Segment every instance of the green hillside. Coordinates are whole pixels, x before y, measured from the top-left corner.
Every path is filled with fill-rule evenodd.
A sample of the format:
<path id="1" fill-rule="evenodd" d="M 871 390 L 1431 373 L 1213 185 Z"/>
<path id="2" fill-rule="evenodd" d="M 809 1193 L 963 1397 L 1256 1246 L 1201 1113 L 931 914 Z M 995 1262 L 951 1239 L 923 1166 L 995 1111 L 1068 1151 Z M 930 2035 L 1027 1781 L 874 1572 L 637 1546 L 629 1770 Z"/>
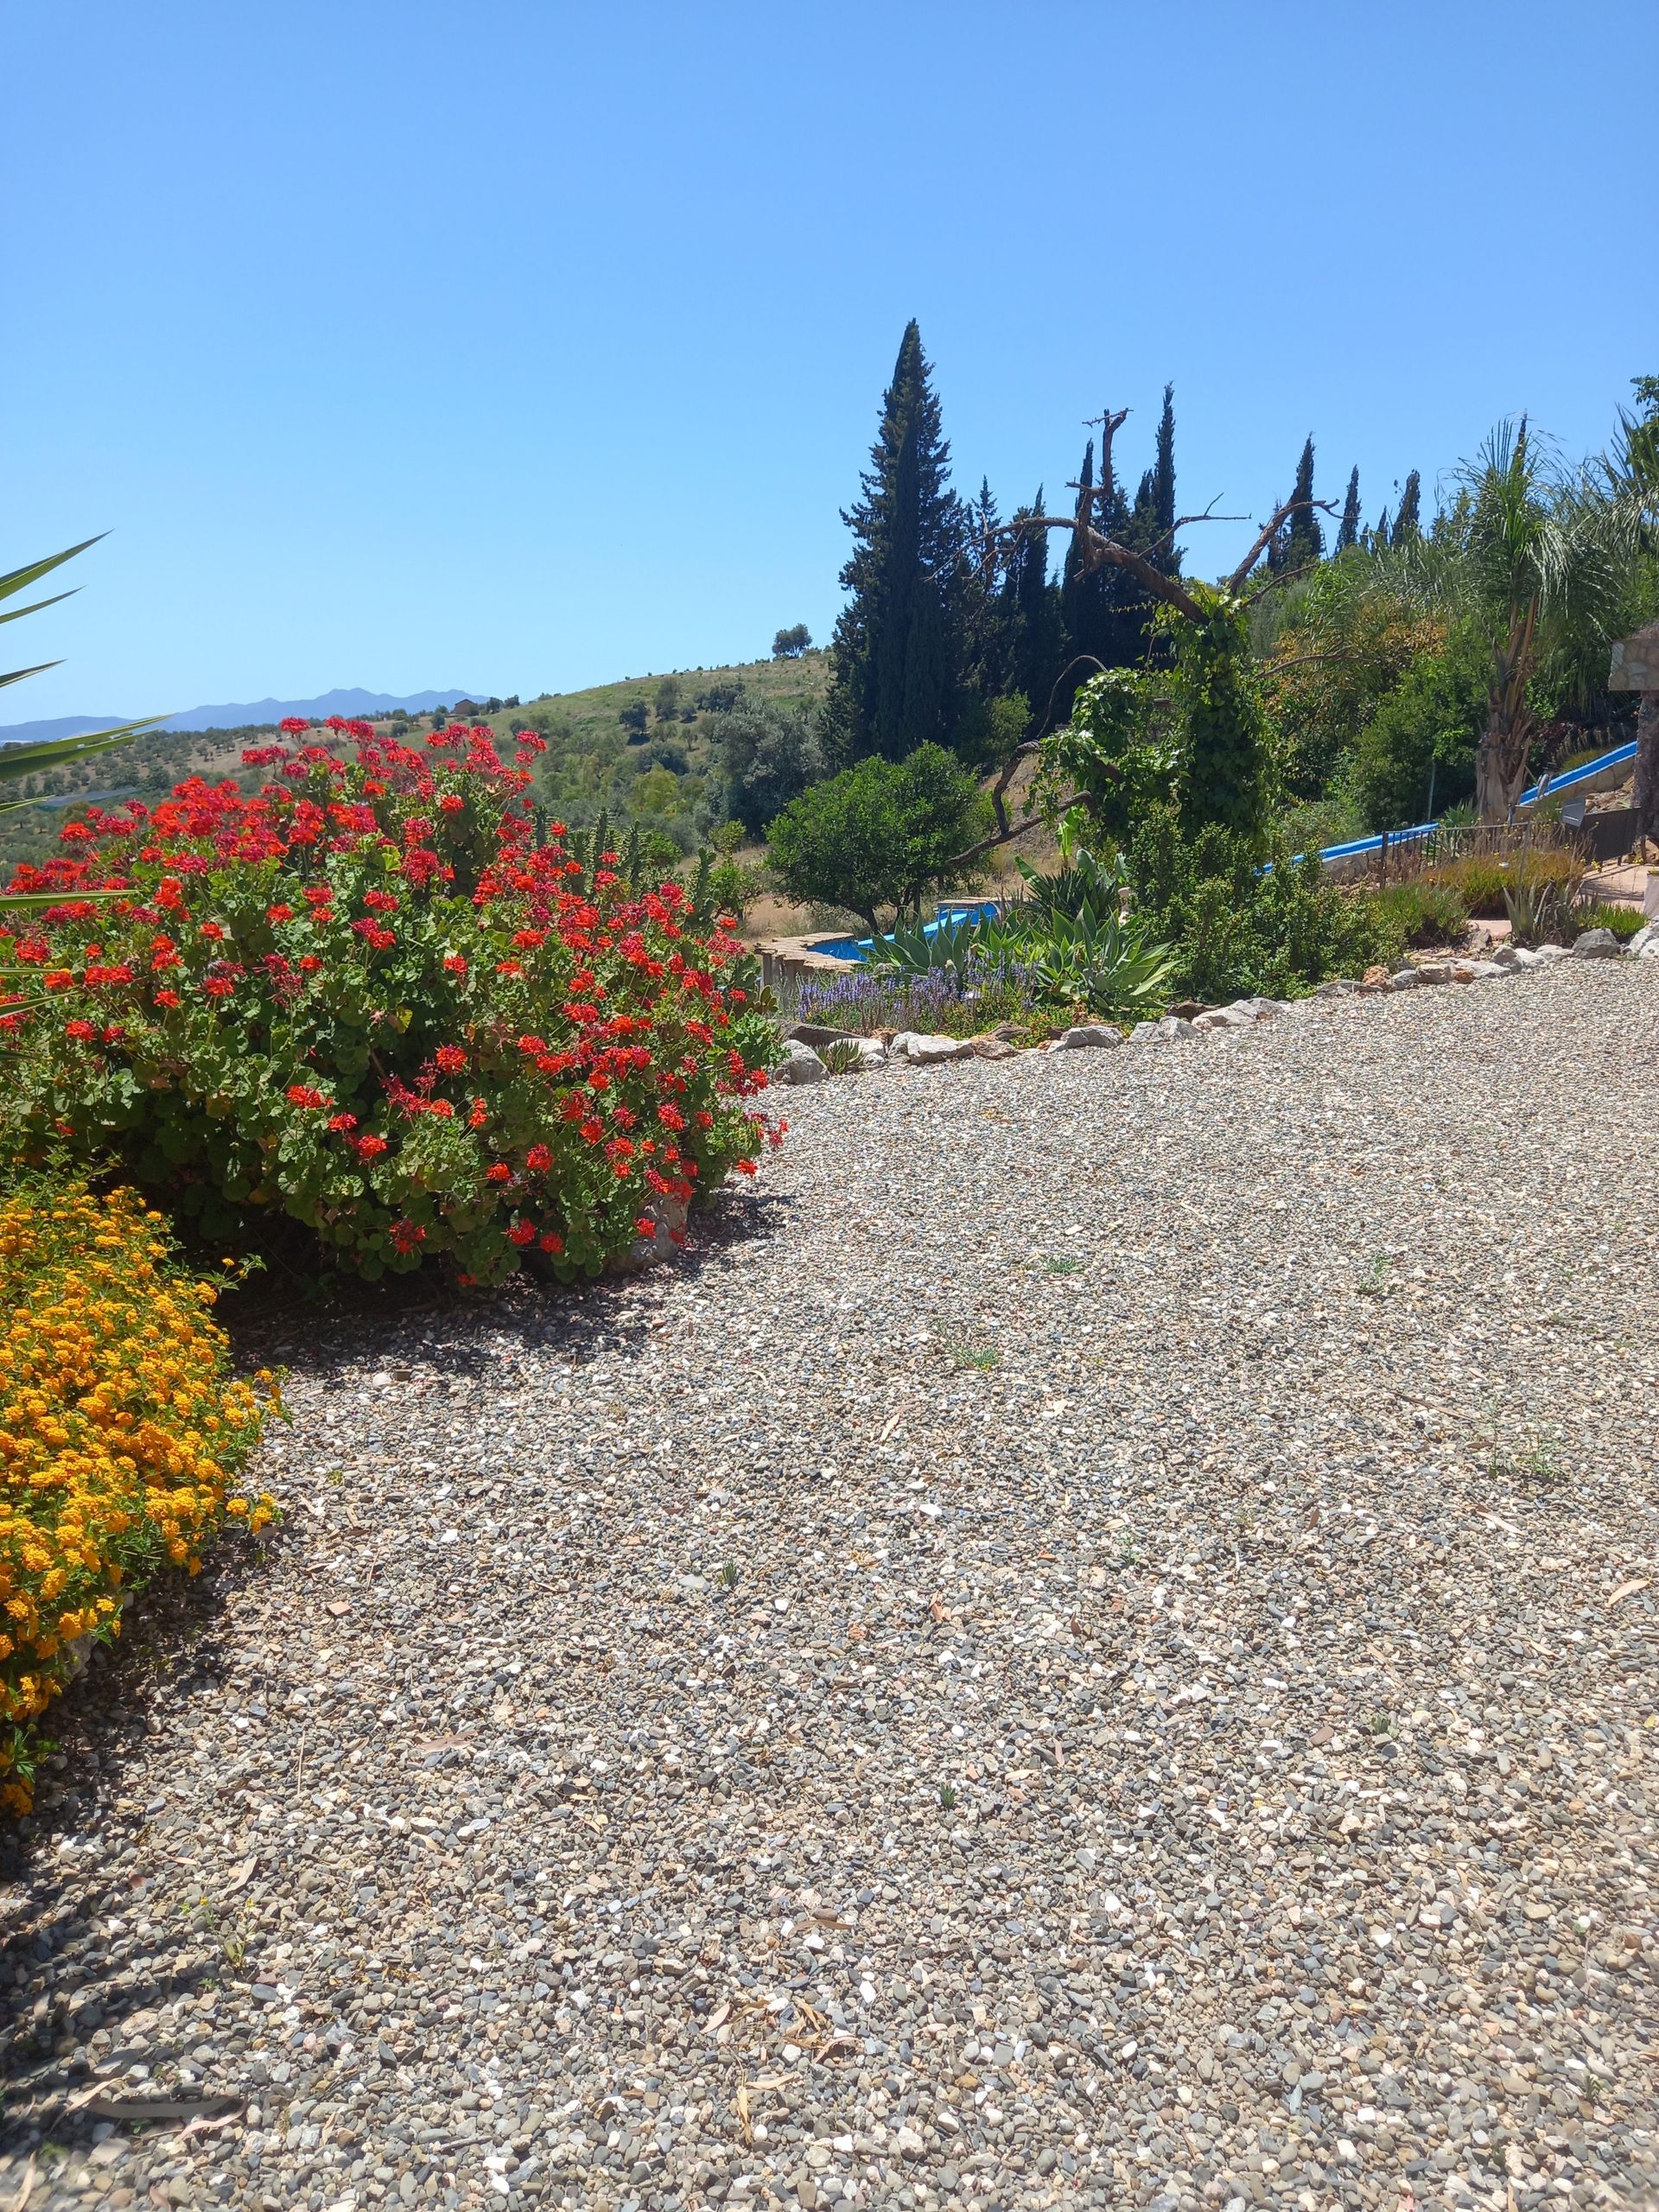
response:
<path id="1" fill-rule="evenodd" d="M 689 850 L 726 814 L 719 770 L 716 716 L 740 688 L 750 696 L 790 702 L 817 702 L 828 683 L 827 655 L 816 650 L 803 657 L 629 678 L 578 692 L 548 695 L 518 707 L 464 720 L 486 719 L 507 741 L 512 728 L 531 725 L 549 740 L 537 773 L 537 798 L 575 826 L 586 825 L 605 810 L 621 825 L 637 821 Z M 270 728 L 257 727 L 229 731 L 145 734 L 119 752 L 28 781 L 16 794 L 52 802 L 0 818 L 0 865 L 37 855 L 54 840 L 67 808 L 84 799 L 107 804 L 134 796 L 153 804 L 189 775 L 257 784 L 264 772 L 245 770 L 239 757 L 245 747 L 270 739 Z M 384 718 L 377 727 L 423 735 L 434 724 L 429 716 Z M 639 727 L 626 727 L 621 717 L 631 711 Z"/>

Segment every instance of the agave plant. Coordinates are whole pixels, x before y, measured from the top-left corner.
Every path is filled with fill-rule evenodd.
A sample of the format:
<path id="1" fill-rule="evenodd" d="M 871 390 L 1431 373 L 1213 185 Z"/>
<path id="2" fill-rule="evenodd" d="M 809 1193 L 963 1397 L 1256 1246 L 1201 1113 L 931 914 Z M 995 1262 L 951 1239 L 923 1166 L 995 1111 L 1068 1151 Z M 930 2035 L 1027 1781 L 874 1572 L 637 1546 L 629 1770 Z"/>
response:
<path id="1" fill-rule="evenodd" d="M 967 918 L 953 921 L 941 920 L 931 932 L 918 924 L 908 928 L 899 926 L 887 938 L 877 938 L 873 943 L 868 964 L 874 969 L 901 975 L 919 975 L 933 970 L 948 970 L 961 976 L 976 949 L 981 945 L 987 923 L 981 919 Z"/>
<path id="2" fill-rule="evenodd" d="M 1147 944 L 1147 925 L 1133 917 L 1124 918 L 1115 905 L 1103 916 L 1086 905 L 1076 918 L 1058 912 L 1018 933 L 1020 957 L 1038 974 L 1046 990 L 1103 1014 L 1141 1014 L 1161 1006 L 1166 995 L 1173 952 L 1169 945 Z"/>

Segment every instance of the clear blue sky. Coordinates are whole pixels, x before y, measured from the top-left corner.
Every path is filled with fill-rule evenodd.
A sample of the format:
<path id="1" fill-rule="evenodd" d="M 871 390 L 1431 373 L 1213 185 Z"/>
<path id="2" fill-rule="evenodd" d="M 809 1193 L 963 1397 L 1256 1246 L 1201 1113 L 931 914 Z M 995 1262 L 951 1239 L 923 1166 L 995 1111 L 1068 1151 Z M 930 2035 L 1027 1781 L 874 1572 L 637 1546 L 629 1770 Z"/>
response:
<path id="1" fill-rule="evenodd" d="M 1429 486 L 1505 411 L 1526 408 L 1573 454 L 1604 444 L 1632 374 L 1659 371 L 1656 168 L 1642 105 L 1659 75 L 1659 11 L 1650 0 L 1317 0 L 1249 7 L 1206 0 L 713 0 L 696 9 L 653 0 L 60 0 L 8 14 L 1 161 L 8 173 L 0 568 L 106 528 L 115 534 L 78 564 L 80 596 L 0 638 L 69 665 L 0 696 L 0 721 L 82 711 L 145 712 L 356 683 L 397 691 L 457 683 L 530 693 L 765 652 L 778 625 L 832 626 L 849 501 L 906 318 L 918 316 L 964 489 L 986 474 L 1006 505 L 1075 474 L 1087 416 L 1132 404 L 1120 456 L 1143 464 L 1164 379 L 1175 381 L 1180 502 L 1263 512 L 1313 430 L 1327 494 L 1359 463 L 1368 518 L 1414 465 Z M 1194 566 L 1216 571 L 1246 534 L 1215 527 L 1191 548 Z"/>

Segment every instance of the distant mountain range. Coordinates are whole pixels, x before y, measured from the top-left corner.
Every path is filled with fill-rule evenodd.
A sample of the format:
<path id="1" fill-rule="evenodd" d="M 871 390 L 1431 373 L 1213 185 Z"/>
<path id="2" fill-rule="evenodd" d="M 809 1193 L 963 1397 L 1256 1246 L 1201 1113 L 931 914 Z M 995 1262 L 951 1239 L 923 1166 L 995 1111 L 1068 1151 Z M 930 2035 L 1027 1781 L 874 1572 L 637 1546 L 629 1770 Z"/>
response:
<path id="1" fill-rule="evenodd" d="M 275 699 L 200 706 L 172 716 L 158 727 L 167 731 L 187 732 L 276 723 L 285 717 L 300 716 L 320 721 L 336 715 L 346 718 L 363 718 L 397 711 L 417 715 L 466 699 L 482 702 L 490 693 L 460 687 L 397 696 L 349 687 L 308 700 L 282 701 Z M 96 716 L 68 716 L 0 726 L 0 744 L 42 742 L 79 735 L 123 724 L 134 717 L 120 714 Z"/>

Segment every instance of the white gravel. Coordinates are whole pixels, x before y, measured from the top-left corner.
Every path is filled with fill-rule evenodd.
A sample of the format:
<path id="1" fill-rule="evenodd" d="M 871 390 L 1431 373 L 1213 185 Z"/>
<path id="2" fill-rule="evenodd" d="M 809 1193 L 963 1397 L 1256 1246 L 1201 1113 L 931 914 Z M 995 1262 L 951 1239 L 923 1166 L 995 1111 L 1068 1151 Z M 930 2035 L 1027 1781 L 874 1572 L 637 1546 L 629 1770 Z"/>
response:
<path id="1" fill-rule="evenodd" d="M 1652 1793 L 1659 1687 L 1654 1439 L 1659 1378 L 1658 963 L 1568 963 L 1478 986 L 1344 1001 L 1149 1052 L 1071 1052 L 846 1076 L 791 1096 L 791 1137 L 757 1186 L 727 1199 L 690 1261 L 626 1285 L 273 1332 L 247 1349 L 289 1362 L 297 1420 L 268 1454 L 289 1517 L 261 1564 L 232 1560 L 79 1692 L 61 1722 L 67 1764 L 0 1872 L 12 2019 L 0 2206 L 563 2203 L 601 2211 L 726 2204 L 1520 2207 L 1659 2202 Z"/>

